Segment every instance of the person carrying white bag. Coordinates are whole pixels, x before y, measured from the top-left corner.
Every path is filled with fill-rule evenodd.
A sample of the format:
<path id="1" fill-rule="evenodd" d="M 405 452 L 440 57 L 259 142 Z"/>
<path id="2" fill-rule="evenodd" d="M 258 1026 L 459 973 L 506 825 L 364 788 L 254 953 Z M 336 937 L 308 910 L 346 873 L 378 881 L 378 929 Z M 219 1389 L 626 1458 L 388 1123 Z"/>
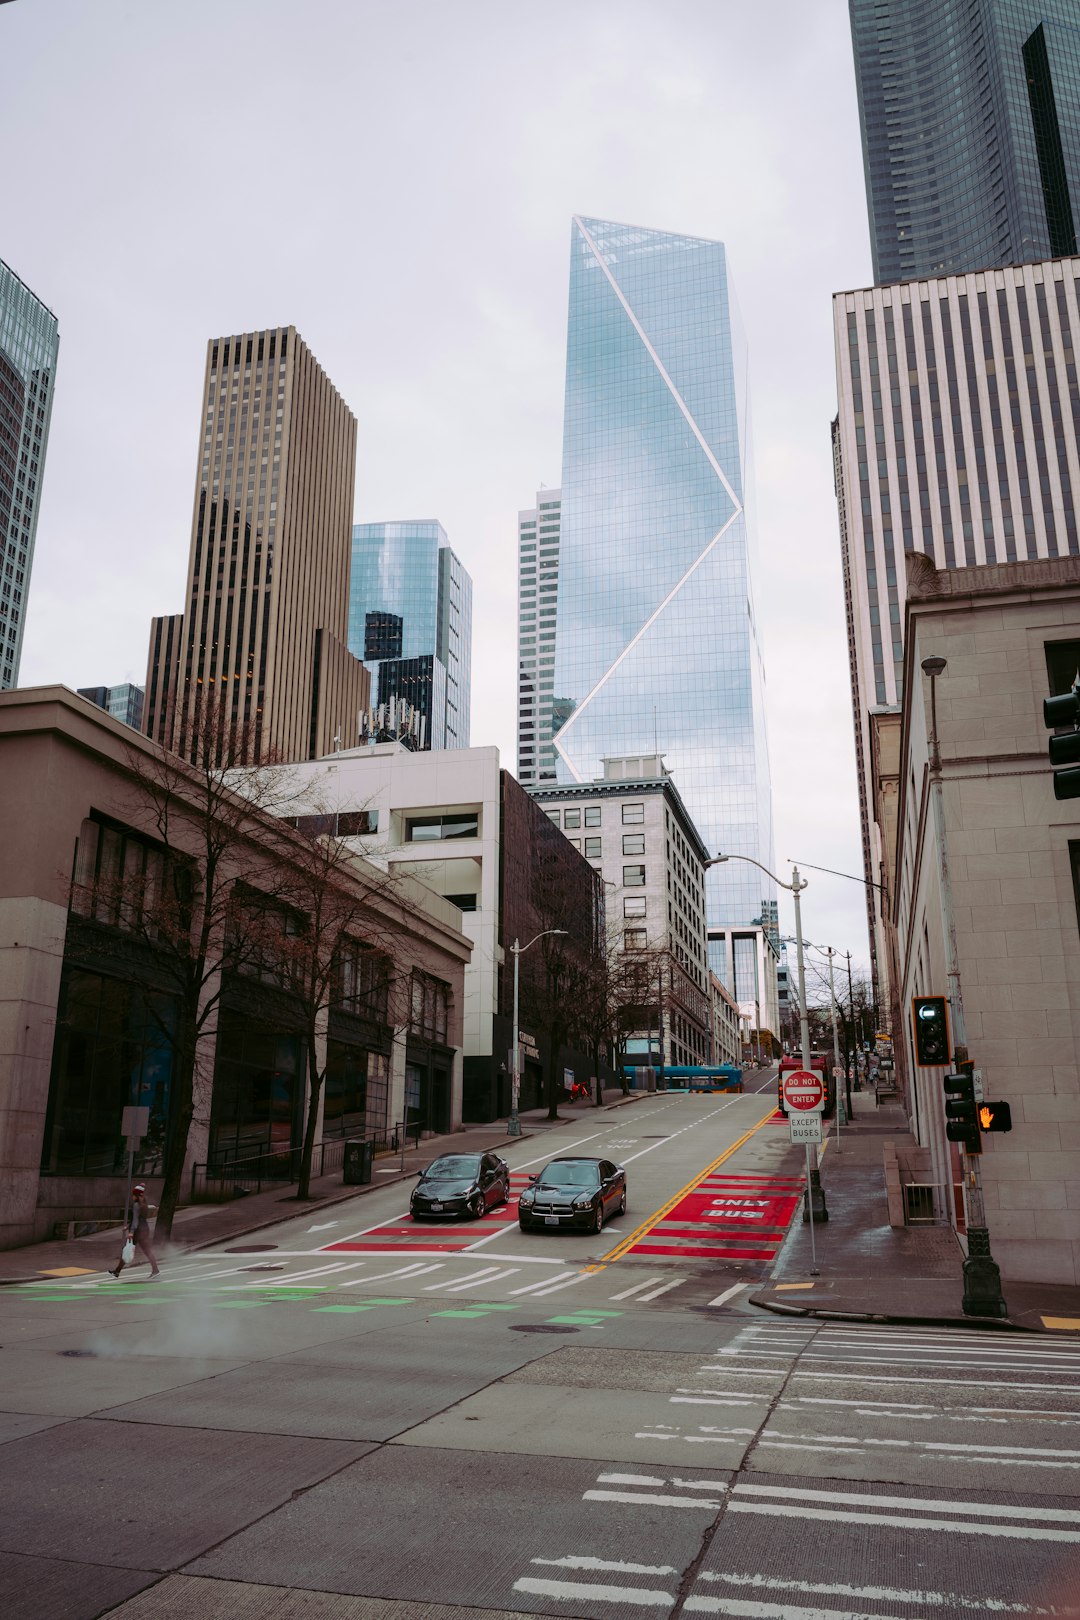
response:
<path id="1" fill-rule="evenodd" d="M 151 1280 L 160 1275 L 160 1269 L 151 1244 L 148 1207 L 145 1186 L 137 1183 L 132 1190 L 132 1204 L 130 1220 L 125 1229 L 125 1242 L 115 1268 L 110 1268 L 109 1274 L 118 1279 L 125 1265 L 141 1263 L 135 1260 L 135 1252 L 137 1247 L 151 1266 Z"/>

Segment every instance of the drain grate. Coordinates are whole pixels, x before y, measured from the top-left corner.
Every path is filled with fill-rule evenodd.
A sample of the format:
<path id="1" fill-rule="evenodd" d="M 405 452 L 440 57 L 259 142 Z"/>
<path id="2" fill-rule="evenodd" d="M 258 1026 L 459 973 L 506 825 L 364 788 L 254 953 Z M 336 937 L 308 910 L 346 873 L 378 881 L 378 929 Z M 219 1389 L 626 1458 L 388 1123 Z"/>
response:
<path id="1" fill-rule="evenodd" d="M 256 1254 L 274 1251 L 280 1246 L 276 1244 L 260 1245 L 242 1246 L 225 1249 L 223 1252 L 227 1254 Z"/>
<path id="2" fill-rule="evenodd" d="M 71 1349 L 58 1352 L 61 1356 L 69 1358 L 95 1358 L 97 1353 L 88 1349 Z"/>
<path id="3" fill-rule="evenodd" d="M 246 1267 L 240 1269 L 245 1273 L 260 1273 L 284 1271 L 286 1269 L 284 1261 L 276 1263 L 264 1263 Z"/>
<path id="4" fill-rule="evenodd" d="M 575 1327 L 564 1327 L 548 1324 L 510 1324 L 510 1330 L 522 1333 L 547 1334 L 556 1334 L 573 1333 L 579 1330 Z"/>

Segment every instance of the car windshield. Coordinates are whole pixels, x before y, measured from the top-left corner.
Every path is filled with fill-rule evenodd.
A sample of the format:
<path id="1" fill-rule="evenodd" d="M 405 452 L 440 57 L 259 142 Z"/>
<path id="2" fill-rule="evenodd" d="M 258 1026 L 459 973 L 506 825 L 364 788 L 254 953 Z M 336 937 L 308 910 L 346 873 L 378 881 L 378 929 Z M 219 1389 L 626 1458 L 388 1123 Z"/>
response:
<path id="1" fill-rule="evenodd" d="M 598 1168 L 594 1163 L 584 1162 L 561 1161 L 550 1164 L 545 1168 L 540 1177 L 540 1184 L 550 1186 L 579 1186 L 586 1187 L 598 1185 L 599 1177 Z"/>
<path id="2" fill-rule="evenodd" d="M 434 1179 L 465 1178 L 473 1178 L 478 1173 L 480 1165 L 480 1155 L 468 1155 L 460 1154 L 441 1157 L 432 1163 L 425 1173 L 425 1177 Z"/>

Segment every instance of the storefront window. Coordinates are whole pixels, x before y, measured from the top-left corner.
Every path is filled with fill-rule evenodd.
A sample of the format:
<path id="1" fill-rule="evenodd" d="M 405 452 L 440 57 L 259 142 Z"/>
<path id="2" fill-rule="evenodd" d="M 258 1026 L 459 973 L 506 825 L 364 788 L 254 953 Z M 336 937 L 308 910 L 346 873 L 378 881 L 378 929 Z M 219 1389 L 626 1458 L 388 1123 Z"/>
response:
<path id="1" fill-rule="evenodd" d="M 217 1164 L 271 1150 L 287 1150 L 293 1146 L 300 1103 L 300 1085 L 304 1069 L 300 1036 L 266 1029 L 266 1023 L 224 1008 L 219 1023 L 211 1118 L 211 1159 Z"/>

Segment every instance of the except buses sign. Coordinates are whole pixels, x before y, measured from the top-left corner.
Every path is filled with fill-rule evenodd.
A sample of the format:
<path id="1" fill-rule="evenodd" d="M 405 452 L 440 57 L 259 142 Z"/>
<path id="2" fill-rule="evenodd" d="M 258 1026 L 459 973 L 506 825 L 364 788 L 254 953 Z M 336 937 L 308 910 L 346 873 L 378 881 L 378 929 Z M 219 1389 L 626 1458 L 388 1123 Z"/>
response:
<path id="1" fill-rule="evenodd" d="M 822 1111 L 824 1104 L 824 1085 L 822 1075 L 809 1070 L 801 1069 L 784 1074 L 783 1080 L 783 1092 L 785 1105 L 787 1109 L 799 1114 Z"/>

